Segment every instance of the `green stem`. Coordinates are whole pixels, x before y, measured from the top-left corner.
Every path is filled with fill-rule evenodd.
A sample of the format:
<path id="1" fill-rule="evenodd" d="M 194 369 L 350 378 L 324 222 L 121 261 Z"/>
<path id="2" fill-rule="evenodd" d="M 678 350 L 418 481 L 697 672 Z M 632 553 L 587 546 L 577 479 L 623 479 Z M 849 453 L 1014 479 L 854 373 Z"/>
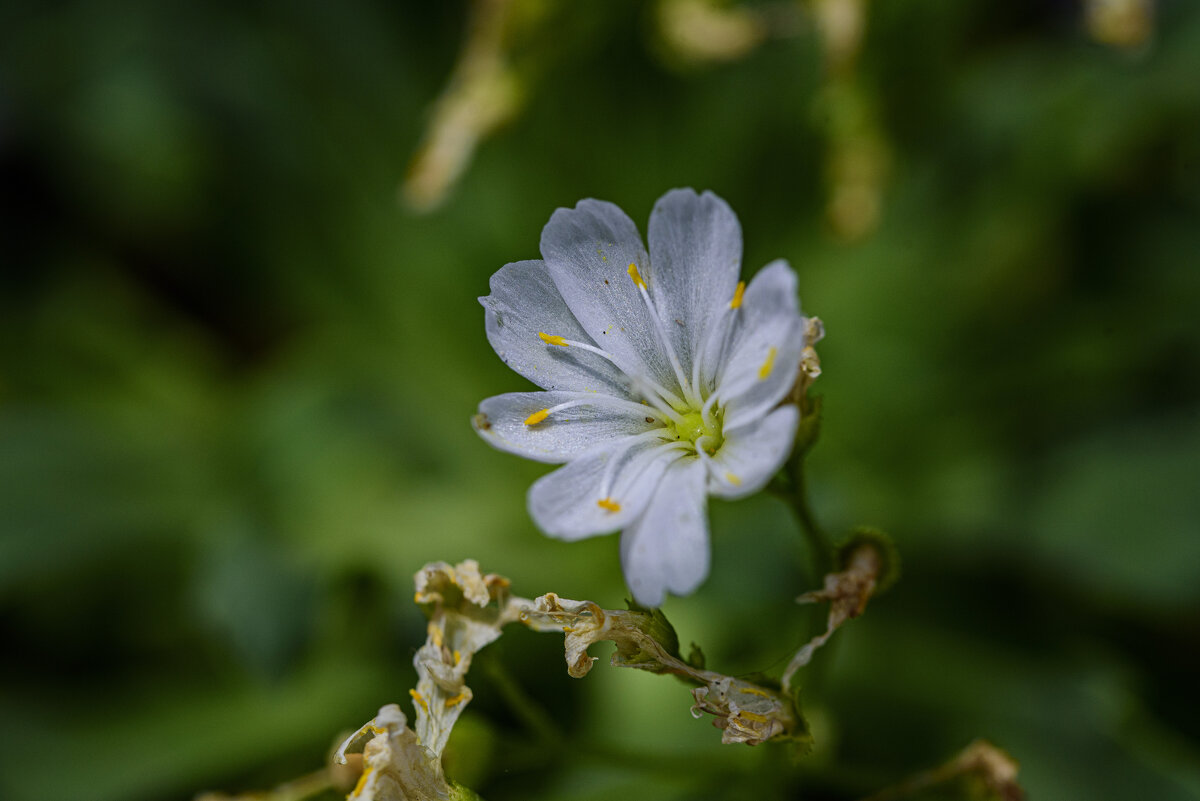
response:
<path id="1" fill-rule="evenodd" d="M 816 581 L 821 582 L 826 574 L 832 572 L 834 567 L 834 551 L 831 541 L 817 523 L 808 502 L 804 460 L 807 449 L 802 450 L 798 449 L 790 464 L 791 488 L 789 503 L 796 517 L 810 550 Z"/>
<path id="2" fill-rule="evenodd" d="M 483 671 L 499 692 L 511 710 L 521 722 L 541 743 L 558 743 L 563 741 L 563 735 L 556 723 L 542 705 L 528 695 L 499 659 L 491 658 L 483 662 Z"/>

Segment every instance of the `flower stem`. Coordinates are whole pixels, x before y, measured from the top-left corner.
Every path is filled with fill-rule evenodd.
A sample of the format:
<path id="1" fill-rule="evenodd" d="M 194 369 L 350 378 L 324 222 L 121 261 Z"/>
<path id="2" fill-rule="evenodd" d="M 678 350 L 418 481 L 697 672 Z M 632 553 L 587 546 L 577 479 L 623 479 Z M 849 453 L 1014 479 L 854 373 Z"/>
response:
<path id="1" fill-rule="evenodd" d="M 816 580 L 819 584 L 825 575 L 834 570 L 834 550 L 830 539 L 817 522 L 809 504 L 805 471 L 805 458 L 818 439 L 821 421 L 821 397 L 803 399 L 804 413 L 792 455 L 788 463 L 789 491 L 785 497 L 796 517 L 809 548 Z"/>
<path id="2" fill-rule="evenodd" d="M 542 743 L 556 743 L 564 741 L 564 735 L 546 709 L 529 695 L 499 659 L 492 658 L 482 662 L 483 671 L 499 692 L 511 711 L 532 734 Z"/>

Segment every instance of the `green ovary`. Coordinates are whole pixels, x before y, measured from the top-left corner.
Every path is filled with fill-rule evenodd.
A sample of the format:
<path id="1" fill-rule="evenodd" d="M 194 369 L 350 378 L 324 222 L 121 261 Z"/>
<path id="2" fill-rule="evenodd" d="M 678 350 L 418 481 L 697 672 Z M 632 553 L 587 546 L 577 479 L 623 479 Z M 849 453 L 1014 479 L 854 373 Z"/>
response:
<path id="1" fill-rule="evenodd" d="M 716 425 L 712 428 L 706 424 L 701 413 L 697 410 L 681 414 L 681 420 L 677 423 L 672 422 L 667 425 L 677 440 L 686 441 L 693 444 L 702 437 L 710 437 L 705 443 L 705 450 L 710 454 L 714 453 L 724 444 L 721 429 L 720 412 L 716 413 L 714 417 Z"/>

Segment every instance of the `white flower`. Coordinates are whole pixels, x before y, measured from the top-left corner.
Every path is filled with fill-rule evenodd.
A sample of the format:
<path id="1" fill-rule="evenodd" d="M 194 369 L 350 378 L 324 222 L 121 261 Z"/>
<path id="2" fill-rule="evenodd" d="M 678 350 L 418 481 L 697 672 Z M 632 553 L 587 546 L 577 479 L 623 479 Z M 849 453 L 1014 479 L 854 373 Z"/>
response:
<path id="1" fill-rule="evenodd" d="M 557 209 L 541 233 L 542 259 L 508 264 L 493 275 L 484 305 L 488 340 L 507 365 L 547 391 L 508 393 L 481 402 L 474 427 L 494 447 L 536 460 L 566 465 L 536 482 L 530 489 L 527 506 L 536 524 L 548 535 L 570 541 L 623 529 L 620 555 L 627 582 L 639 604 L 658 607 L 668 591 L 679 596 L 694 591 L 709 573 L 706 497 L 739 498 L 760 490 L 788 457 L 799 420 L 799 408 L 788 400 L 803 362 L 809 378 L 820 372 L 812 345 L 821 335 L 820 322 L 799 314 L 794 271 L 782 260 L 766 265 L 748 286 L 739 281 L 742 243 L 739 221 L 725 202 L 711 193 L 678 188 L 659 198 L 649 220 L 649 255 L 631 218 L 613 204 L 587 198 L 572 209 Z"/>

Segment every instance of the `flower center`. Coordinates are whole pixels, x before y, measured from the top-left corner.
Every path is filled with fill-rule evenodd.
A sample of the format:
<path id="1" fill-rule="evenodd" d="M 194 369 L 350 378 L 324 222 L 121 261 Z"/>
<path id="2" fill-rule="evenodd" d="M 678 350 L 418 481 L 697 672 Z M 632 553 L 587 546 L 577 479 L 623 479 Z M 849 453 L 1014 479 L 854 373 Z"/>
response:
<path id="1" fill-rule="evenodd" d="M 710 455 L 714 454 L 723 444 L 723 437 L 721 427 L 720 411 L 716 411 L 711 416 L 714 425 L 710 426 L 705 420 L 703 414 L 699 411 L 690 411 L 680 414 L 679 421 L 668 421 L 668 429 L 674 438 L 703 448 Z"/>

